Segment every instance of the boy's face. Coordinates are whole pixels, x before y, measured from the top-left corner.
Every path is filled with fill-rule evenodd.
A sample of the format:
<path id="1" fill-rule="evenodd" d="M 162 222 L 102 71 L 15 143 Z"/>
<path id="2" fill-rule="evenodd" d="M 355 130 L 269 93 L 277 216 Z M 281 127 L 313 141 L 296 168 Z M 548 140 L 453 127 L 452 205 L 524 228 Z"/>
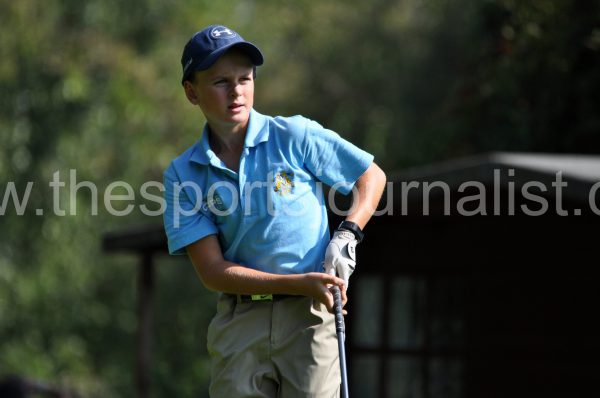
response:
<path id="1" fill-rule="evenodd" d="M 253 70 L 253 65 L 249 58 L 243 53 L 234 49 L 229 51 L 219 58 L 209 69 L 196 72 L 194 82 L 185 81 L 184 88 L 188 99 L 191 103 L 200 107 L 212 129 L 226 128 L 245 127 L 249 119 L 250 112 L 253 106 L 254 85 Z"/>

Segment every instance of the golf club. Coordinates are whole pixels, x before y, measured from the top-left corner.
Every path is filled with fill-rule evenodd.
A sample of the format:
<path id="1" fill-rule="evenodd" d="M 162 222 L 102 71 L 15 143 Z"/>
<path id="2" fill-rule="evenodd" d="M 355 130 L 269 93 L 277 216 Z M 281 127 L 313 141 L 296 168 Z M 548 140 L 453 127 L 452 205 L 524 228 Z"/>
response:
<path id="1" fill-rule="evenodd" d="M 334 300 L 334 310 L 336 330 L 338 343 L 341 378 L 342 398 L 349 398 L 348 388 L 347 373 L 345 349 L 344 340 L 345 342 L 345 327 L 342 306 L 343 308 L 341 293 L 338 286 L 332 286 L 331 289 Z"/>

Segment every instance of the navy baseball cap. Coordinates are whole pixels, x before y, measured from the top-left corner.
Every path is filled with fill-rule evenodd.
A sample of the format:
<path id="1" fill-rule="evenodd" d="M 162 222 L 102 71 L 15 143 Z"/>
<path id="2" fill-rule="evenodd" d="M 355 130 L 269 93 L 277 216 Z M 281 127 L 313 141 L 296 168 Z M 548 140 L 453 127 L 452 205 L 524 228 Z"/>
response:
<path id="1" fill-rule="evenodd" d="M 185 46 L 182 56 L 181 61 L 183 72 L 182 85 L 194 71 L 205 70 L 211 67 L 218 58 L 228 50 L 233 47 L 239 48 L 247 54 L 255 66 L 262 65 L 263 61 L 263 56 L 260 50 L 253 44 L 244 40 L 238 33 L 222 25 L 211 25 L 194 34 Z"/>

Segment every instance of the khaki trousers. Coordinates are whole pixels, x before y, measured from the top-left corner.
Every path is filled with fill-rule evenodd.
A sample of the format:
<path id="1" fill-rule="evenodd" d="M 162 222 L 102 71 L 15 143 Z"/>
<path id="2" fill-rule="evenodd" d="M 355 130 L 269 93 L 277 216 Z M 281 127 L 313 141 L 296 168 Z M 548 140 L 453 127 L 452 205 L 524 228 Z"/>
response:
<path id="1" fill-rule="evenodd" d="M 307 297 L 289 297 L 273 301 L 240 302 L 237 296 L 221 294 L 217 306 L 217 313 L 209 325 L 207 343 L 212 362 L 210 396 L 214 398 L 261 397 L 283 398 L 306 397 L 325 398 L 338 397 L 341 379 L 339 366 L 337 341 L 333 315 L 327 312 L 325 306 Z"/>

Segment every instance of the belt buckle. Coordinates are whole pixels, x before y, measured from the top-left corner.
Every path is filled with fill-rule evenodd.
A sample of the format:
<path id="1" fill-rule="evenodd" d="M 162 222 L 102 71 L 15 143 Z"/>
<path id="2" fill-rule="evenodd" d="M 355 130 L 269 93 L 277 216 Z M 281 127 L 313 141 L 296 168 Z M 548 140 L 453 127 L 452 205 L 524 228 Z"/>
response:
<path id="1" fill-rule="evenodd" d="M 273 295 L 271 294 L 259 294 L 257 295 L 251 295 L 251 300 L 254 301 L 273 301 Z"/>

